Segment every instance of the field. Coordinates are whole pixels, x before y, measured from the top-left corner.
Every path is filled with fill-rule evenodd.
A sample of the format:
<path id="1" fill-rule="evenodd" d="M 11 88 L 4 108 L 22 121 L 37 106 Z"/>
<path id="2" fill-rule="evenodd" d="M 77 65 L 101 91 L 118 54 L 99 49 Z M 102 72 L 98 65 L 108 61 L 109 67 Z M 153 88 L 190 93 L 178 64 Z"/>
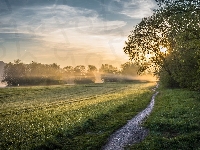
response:
<path id="1" fill-rule="evenodd" d="M 73 85 L 47 86 L 35 87 L 2 88 L 0 91 L 0 102 L 1 106 L 0 111 L 0 123 L 1 121 L 0 130 L 1 136 L 0 145 L 0 149 L 71 149 L 69 150 L 78 149 L 100 149 L 105 144 L 108 137 L 116 130 L 125 124 L 130 119 L 140 111 L 146 107 L 151 100 L 152 92 L 151 88 L 156 85 L 153 83 L 105 83 L 103 84 Z"/>
<path id="2" fill-rule="evenodd" d="M 166 149 L 175 150 L 179 149 L 184 150 L 200 150 L 200 109 L 199 111 L 200 105 L 200 93 L 193 91 L 189 91 L 185 89 L 160 89 L 160 93 L 157 97 L 155 103 L 155 107 L 152 113 L 144 124 L 145 127 L 150 130 L 150 134 L 148 136 L 144 141 L 129 148 L 130 149 L 155 150 Z"/>

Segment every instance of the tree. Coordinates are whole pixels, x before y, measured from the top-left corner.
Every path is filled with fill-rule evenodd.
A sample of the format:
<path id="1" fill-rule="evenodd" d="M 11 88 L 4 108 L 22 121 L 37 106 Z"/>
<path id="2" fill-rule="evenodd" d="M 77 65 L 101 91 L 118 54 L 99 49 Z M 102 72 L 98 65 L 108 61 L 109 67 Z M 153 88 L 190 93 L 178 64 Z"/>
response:
<path id="1" fill-rule="evenodd" d="M 169 25 L 168 24 L 167 25 L 165 20 L 159 12 L 152 14 L 154 15 L 148 18 L 144 18 L 135 28 L 128 37 L 128 41 L 125 42 L 126 46 L 124 48 L 124 52 L 129 55 L 131 61 L 139 67 L 138 73 L 140 74 L 141 73 L 145 71 L 149 71 L 154 73 L 155 74 L 159 73 L 160 68 L 165 67 L 164 64 L 166 53 L 166 51 L 164 51 L 160 50 L 165 48 L 169 51 L 170 49 L 169 42 L 167 37 L 167 33 L 169 29 Z M 166 71 L 168 71 L 167 69 L 166 67 Z"/>
<path id="2" fill-rule="evenodd" d="M 101 68 L 99 69 L 101 73 L 101 79 L 105 82 L 115 82 L 119 80 L 119 72 L 117 68 L 118 67 L 111 66 L 113 65 L 106 64 L 102 64 Z"/>
<path id="3" fill-rule="evenodd" d="M 74 68 L 75 78 L 74 82 L 78 84 L 82 84 L 93 83 L 93 81 L 88 78 L 87 77 L 86 67 L 82 65 L 79 65 Z"/>
<path id="4" fill-rule="evenodd" d="M 134 64 L 131 62 L 127 62 L 121 65 L 122 70 L 121 71 L 122 76 L 123 75 L 127 75 L 132 76 L 138 75 L 137 74 L 138 67 Z"/>
<path id="5" fill-rule="evenodd" d="M 0 82 L 2 82 L 3 71 L 4 72 L 4 67 L 6 64 L 3 61 L 0 61 Z M 1 83 L 0 83 L 1 84 Z"/>
<path id="6" fill-rule="evenodd" d="M 95 77 L 96 71 L 97 73 L 97 68 L 93 65 L 88 65 L 87 75 L 86 73 L 87 78 L 93 82 L 95 82 L 96 78 Z"/>
<path id="7" fill-rule="evenodd" d="M 4 68 L 3 80 L 2 81 L 7 83 L 8 85 L 8 86 L 27 85 L 38 85 L 43 84 L 47 85 L 52 84 L 60 84 L 61 82 L 61 71 L 60 66 L 54 63 L 52 64 L 43 64 L 35 62 L 33 62 L 29 64 L 25 64 L 21 62 L 21 60 L 17 59 L 19 60 L 15 60 L 14 63 L 8 63 Z"/>
<path id="8" fill-rule="evenodd" d="M 97 71 L 97 70 L 96 66 L 92 65 L 88 65 L 88 69 L 87 72 L 93 72 Z"/>
<path id="9" fill-rule="evenodd" d="M 113 65 L 106 64 L 102 64 L 101 69 L 100 67 L 100 72 L 112 74 L 117 74 L 118 72 L 118 71 L 117 67 L 111 66 Z"/>
<path id="10" fill-rule="evenodd" d="M 13 61 L 15 62 L 13 63 L 11 63 L 11 62 L 5 65 L 4 70 L 3 78 L 2 82 L 6 82 L 9 86 L 15 86 L 19 84 L 23 84 L 23 78 L 25 75 L 25 70 L 26 72 L 25 65 L 21 62 L 22 61 L 18 59 Z"/>
<path id="11" fill-rule="evenodd" d="M 74 82 L 74 68 L 71 66 L 67 66 L 63 68 L 63 80 L 64 80 L 68 83 L 73 84 Z"/>
<path id="12" fill-rule="evenodd" d="M 74 73 L 74 68 L 71 66 L 67 66 L 62 69 L 68 74 L 66 75 L 73 75 Z"/>
<path id="13" fill-rule="evenodd" d="M 199 75 L 200 45 L 200 24 L 199 26 L 200 19 L 200 15 L 199 11 L 200 3 L 197 3 L 197 1 L 183 0 L 185 1 L 177 1 L 177 0 L 172 3 L 168 2 L 168 3 L 164 5 L 167 5 L 167 11 L 164 12 L 165 16 L 170 16 L 168 17 L 168 21 L 171 25 L 169 35 L 169 41 L 173 50 L 167 57 L 165 65 L 166 63 L 171 71 L 171 77 L 178 83 L 180 87 L 187 87 L 187 88 L 199 90 L 200 88 Z M 169 11 L 171 14 L 169 15 Z"/>
<path id="14" fill-rule="evenodd" d="M 80 76 L 84 76 L 86 72 L 86 70 L 85 66 L 81 65 L 79 65 L 75 67 L 74 70 L 75 75 Z"/>
<path id="15" fill-rule="evenodd" d="M 172 1 L 168 0 L 159 0 L 160 8 L 151 16 L 142 20 L 135 28 L 128 37 L 128 40 L 124 49 L 125 53 L 129 54 L 130 58 L 133 62 L 139 66 L 139 72 L 141 73 L 145 71 L 151 71 L 155 74 L 159 75 L 162 81 L 163 76 L 169 79 L 168 81 L 177 82 L 179 86 L 184 87 L 191 87 L 197 89 L 200 87 L 200 83 L 198 77 L 200 71 L 199 67 L 200 57 L 200 27 L 199 23 L 200 21 L 200 17 L 199 8 L 200 4 L 194 1 L 186 0 L 176 0 Z M 187 83 L 183 82 L 187 81 Z"/>

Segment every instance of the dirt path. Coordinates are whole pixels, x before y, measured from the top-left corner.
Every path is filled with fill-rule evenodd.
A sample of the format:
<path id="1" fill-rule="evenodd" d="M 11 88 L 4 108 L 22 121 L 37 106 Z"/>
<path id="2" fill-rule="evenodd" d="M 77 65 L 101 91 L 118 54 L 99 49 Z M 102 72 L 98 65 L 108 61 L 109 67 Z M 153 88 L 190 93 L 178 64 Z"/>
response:
<path id="1" fill-rule="evenodd" d="M 138 142 L 142 141 L 147 135 L 148 131 L 142 127 L 140 126 L 142 122 L 151 112 L 153 108 L 156 95 L 159 93 L 157 91 L 152 97 L 150 104 L 147 107 L 147 108 L 142 111 L 129 121 L 127 124 L 117 131 L 112 135 L 110 137 L 107 144 L 101 149 L 106 150 L 123 150 L 125 146 L 131 145 Z"/>

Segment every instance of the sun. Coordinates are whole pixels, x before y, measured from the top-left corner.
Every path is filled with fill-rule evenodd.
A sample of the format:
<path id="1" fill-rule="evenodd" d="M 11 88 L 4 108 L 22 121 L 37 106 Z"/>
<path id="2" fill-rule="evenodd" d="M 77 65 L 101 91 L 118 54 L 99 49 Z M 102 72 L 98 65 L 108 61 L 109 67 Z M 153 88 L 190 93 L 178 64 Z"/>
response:
<path id="1" fill-rule="evenodd" d="M 167 48 L 165 47 L 160 46 L 160 51 L 164 53 L 166 53 L 167 52 Z"/>
<path id="2" fill-rule="evenodd" d="M 150 59 L 152 56 L 152 54 L 147 54 L 144 56 L 148 59 Z"/>

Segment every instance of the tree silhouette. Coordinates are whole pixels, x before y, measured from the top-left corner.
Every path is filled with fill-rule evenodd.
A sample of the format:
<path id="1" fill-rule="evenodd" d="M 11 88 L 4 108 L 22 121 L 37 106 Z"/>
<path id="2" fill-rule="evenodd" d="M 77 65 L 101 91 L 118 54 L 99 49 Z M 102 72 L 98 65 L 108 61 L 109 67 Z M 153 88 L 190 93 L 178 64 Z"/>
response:
<path id="1" fill-rule="evenodd" d="M 25 64 L 21 62 L 21 60 L 17 59 L 19 60 L 14 60 L 14 63 L 11 63 L 11 62 L 5 65 L 4 70 L 3 78 L 2 82 L 6 82 L 9 86 L 26 85 L 38 85 L 42 84 L 44 85 L 55 84 L 59 84 L 61 83 L 62 71 L 59 65 L 55 64 L 55 63 L 47 65 L 48 64 L 43 64 L 35 62 L 33 62 L 29 64 Z"/>
<path id="2" fill-rule="evenodd" d="M 89 79 L 94 82 L 95 82 L 96 78 L 95 77 L 95 73 L 97 72 L 97 68 L 93 65 L 88 65 L 88 67 L 87 74 L 86 74 L 88 79 Z"/>

